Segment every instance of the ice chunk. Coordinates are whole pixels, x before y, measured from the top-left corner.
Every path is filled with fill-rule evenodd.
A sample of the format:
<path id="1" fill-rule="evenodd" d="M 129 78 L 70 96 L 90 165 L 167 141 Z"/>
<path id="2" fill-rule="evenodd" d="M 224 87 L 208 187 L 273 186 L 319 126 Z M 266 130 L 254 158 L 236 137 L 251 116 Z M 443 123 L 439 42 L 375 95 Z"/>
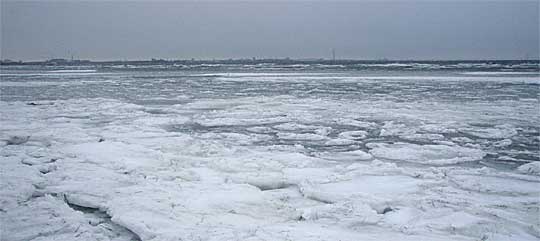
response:
<path id="1" fill-rule="evenodd" d="M 321 128 L 321 126 L 307 125 L 300 124 L 294 123 L 284 123 L 282 124 L 281 124 L 273 126 L 273 128 L 278 130 L 285 131 L 308 130 L 314 130 L 320 128 Z"/>
<path id="2" fill-rule="evenodd" d="M 280 139 L 287 140 L 302 140 L 315 141 L 319 141 L 327 139 L 327 137 L 322 135 L 309 133 L 299 133 L 301 134 L 295 133 L 286 133 L 280 132 L 282 133 L 277 133 L 277 134 Z"/>
<path id="3" fill-rule="evenodd" d="M 415 141 L 423 141 L 427 142 L 438 141 L 444 140 L 444 136 L 440 134 L 427 134 L 425 133 L 421 134 L 415 133 L 417 134 L 403 135 L 399 137 L 406 140 Z"/>
<path id="4" fill-rule="evenodd" d="M 499 177 L 490 176 L 468 175 L 451 175 L 451 180 L 455 183 L 460 187 L 466 190 L 488 193 L 494 193 L 508 195 L 540 195 L 540 182 L 534 181 L 530 181 L 514 179 Z"/>
<path id="5" fill-rule="evenodd" d="M 163 157 L 158 151 L 149 149 L 137 144 L 127 144 L 123 142 L 114 142 L 111 141 L 107 142 L 84 143 L 73 145 L 68 145 L 62 148 L 63 152 L 68 155 L 74 156 L 91 162 L 100 163 L 108 165 L 113 165 L 120 169 L 125 169 L 128 171 L 140 167 L 152 167 L 164 162 Z"/>
<path id="6" fill-rule="evenodd" d="M 325 153 L 319 154 L 319 157 L 330 160 L 341 161 L 361 161 L 370 160 L 373 158 L 372 155 L 361 150 L 356 150 L 354 151 L 341 152 L 329 153 Z"/>
<path id="7" fill-rule="evenodd" d="M 442 123 L 440 124 L 427 124 L 420 126 L 421 130 L 426 131 L 432 133 L 456 133 L 457 131 L 453 126 L 456 124 L 452 123 Z"/>
<path id="8" fill-rule="evenodd" d="M 348 139 L 332 139 L 325 142 L 325 145 L 330 146 L 337 146 L 348 145 L 352 145 L 356 143 L 357 143 L 357 141 Z"/>
<path id="9" fill-rule="evenodd" d="M 21 163 L 21 157 L 13 156 L 11 157 L 1 157 L 2 163 L 0 181 L 0 210 L 5 211 L 16 206 L 20 202 L 27 200 L 37 191 L 36 188 L 41 188 L 40 184 L 45 180 L 40 174 L 37 168 L 28 166 Z"/>
<path id="10" fill-rule="evenodd" d="M 508 139 L 503 139 L 505 140 L 498 141 L 494 143 L 493 142 L 493 146 L 501 148 L 499 147 L 505 147 L 509 146 L 513 143 L 512 140 Z"/>
<path id="11" fill-rule="evenodd" d="M 30 136 L 28 135 L 24 136 L 11 136 L 5 140 L 6 145 L 20 145 L 26 143 L 30 138 Z"/>
<path id="12" fill-rule="evenodd" d="M 7 212 L 0 214 L 2 219 L 2 240 L 22 241 L 25 240 L 75 240 L 79 241 L 92 240 L 126 241 L 139 239 L 136 235 L 124 228 L 111 222 L 106 217 L 96 221 L 95 215 L 91 214 L 86 215 L 82 212 L 75 210 L 70 207 L 61 199 L 47 195 L 43 197 L 39 197 L 23 206 L 8 210 Z"/>
<path id="13" fill-rule="evenodd" d="M 340 138 L 354 140 L 364 139 L 369 134 L 365 131 L 347 131 L 345 132 L 341 132 L 339 135 Z"/>
<path id="14" fill-rule="evenodd" d="M 360 223 L 365 224 L 375 224 L 381 219 L 381 215 L 378 215 L 377 212 L 368 205 L 364 203 L 358 202 L 343 202 L 341 203 L 337 203 L 325 205 L 321 205 L 304 209 L 302 212 L 301 217 L 305 220 L 330 219 L 339 222 L 351 225 Z"/>
<path id="15" fill-rule="evenodd" d="M 520 166 L 517 168 L 518 172 L 525 174 L 537 175 L 540 176 L 540 161 L 534 161 Z"/>
<path id="16" fill-rule="evenodd" d="M 401 123 L 397 124 L 392 121 L 387 121 L 382 127 L 380 134 L 381 137 L 388 136 L 395 136 L 410 135 L 415 134 L 416 130 L 415 128 L 411 128 L 411 126 L 407 125 Z"/>
<path id="17" fill-rule="evenodd" d="M 281 122 L 288 121 L 288 119 L 281 117 L 256 118 L 244 118 L 221 117 L 217 118 L 210 119 L 210 118 L 196 120 L 197 123 L 201 125 L 206 127 L 227 126 L 239 126 L 254 125 L 271 124 Z"/>
<path id="18" fill-rule="evenodd" d="M 452 141 L 460 143 L 474 143 L 474 140 L 471 139 L 466 137 L 455 137 L 450 139 L 452 140 Z"/>
<path id="19" fill-rule="evenodd" d="M 273 129 L 269 127 L 258 126 L 256 127 L 252 127 L 246 128 L 247 131 L 255 133 L 264 134 L 266 134 L 278 132 Z"/>
<path id="20" fill-rule="evenodd" d="M 363 175 L 350 180 L 331 182 L 317 185 L 308 183 L 302 183 L 301 188 L 303 194 L 307 197 L 324 202 L 331 203 L 353 199 L 361 199 L 367 202 L 374 202 L 379 203 L 384 200 L 394 200 L 404 198 L 411 194 L 419 191 L 422 181 L 408 176 L 398 175 L 374 176 L 376 175 Z"/>
<path id="21" fill-rule="evenodd" d="M 440 165 L 455 164 L 457 163 L 474 161 L 482 159 L 486 155 L 482 150 L 457 146 L 437 145 L 421 145 L 406 143 L 387 144 L 381 143 L 372 143 L 367 146 L 373 148 L 370 152 L 372 155 L 378 158 L 393 160 L 399 160 L 424 164 Z"/>
<path id="22" fill-rule="evenodd" d="M 344 118 L 339 118 L 334 120 L 335 123 L 341 125 L 345 125 L 358 127 L 363 128 L 372 128 L 377 125 L 376 124 L 371 122 L 359 121 L 359 120 Z"/>
<path id="23" fill-rule="evenodd" d="M 211 132 L 209 133 L 205 133 L 200 135 L 201 138 L 208 139 L 220 139 L 237 143 L 237 144 L 246 145 L 252 144 L 255 142 L 266 141 L 272 138 L 271 136 L 262 134 L 249 134 L 249 135 L 237 133 L 228 133 L 224 132 L 218 133 Z"/>
<path id="24" fill-rule="evenodd" d="M 493 139 L 500 139 L 509 138 L 517 134 L 517 130 L 511 125 L 498 125 L 492 128 L 473 127 L 463 128 L 459 130 L 463 132 L 480 138 Z"/>

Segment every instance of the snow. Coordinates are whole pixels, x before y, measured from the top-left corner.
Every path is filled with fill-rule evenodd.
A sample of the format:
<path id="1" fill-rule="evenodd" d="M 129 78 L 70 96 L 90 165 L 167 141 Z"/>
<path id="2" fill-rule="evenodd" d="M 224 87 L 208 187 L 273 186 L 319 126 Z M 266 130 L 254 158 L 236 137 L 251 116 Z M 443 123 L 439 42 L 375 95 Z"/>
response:
<path id="1" fill-rule="evenodd" d="M 540 235 L 538 200 L 540 193 L 539 162 L 534 154 L 538 146 L 538 117 L 534 111 L 539 101 L 508 100 L 451 102 L 428 100 L 405 101 L 371 96 L 354 99 L 285 95 L 265 96 L 223 96 L 215 94 L 191 99 L 179 104 L 153 105 L 120 99 L 86 98 L 24 102 L 12 100 L 0 102 L 0 154 L 1 168 L 0 197 L 3 240 L 333 240 L 537 240 Z M 250 78 L 297 77 L 265 74 L 259 76 L 246 74 Z M 394 86 L 399 79 L 381 80 L 380 85 Z M 500 160 L 509 160 L 510 165 L 499 164 Z"/>

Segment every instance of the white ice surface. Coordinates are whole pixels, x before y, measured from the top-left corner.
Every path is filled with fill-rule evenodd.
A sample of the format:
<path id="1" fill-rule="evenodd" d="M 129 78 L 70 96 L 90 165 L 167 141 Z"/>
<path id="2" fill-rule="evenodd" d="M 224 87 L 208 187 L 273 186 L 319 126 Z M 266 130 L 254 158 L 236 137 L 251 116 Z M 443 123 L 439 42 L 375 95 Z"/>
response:
<path id="1" fill-rule="evenodd" d="M 525 174 L 540 175 L 540 161 L 535 161 L 537 162 L 533 162 L 522 165 L 518 167 L 518 171 Z"/>
<path id="2" fill-rule="evenodd" d="M 0 156 L 2 163 L 0 189 L 2 240 L 189 240 L 537 240 L 540 236 L 538 163 L 526 164 L 513 171 L 453 165 L 481 160 L 486 154 L 485 145 L 465 147 L 467 139 L 452 139 L 444 135 L 459 130 L 473 137 L 492 138 L 494 142 L 515 137 L 516 127 L 508 125 L 481 127 L 464 124 L 470 121 L 506 120 L 509 108 L 516 108 L 514 103 L 485 104 L 475 103 L 459 109 L 447 106 L 434 114 L 429 105 L 418 104 L 413 108 L 390 102 L 349 104 L 342 102 L 313 99 L 300 100 L 286 96 L 239 98 L 232 100 L 207 100 L 169 107 L 165 116 L 157 117 L 142 106 L 106 99 L 87 99 L 41 102 L 34 106 L 21 102 L 0 102 Z M 230 128 L 213 132 L 191 133 L 168 131 L 174 126 L 195 123 L 206 128 Z M 445 141 L 449 144 L 380 143 L 378 129 L 385 130 L 383 135 L 414 141 Z M 270 141 L 293 141 L 343 149 L 311 153 L 309 145 L 261 144 Z M 524 111 L 510 117 L 535 123 L 538 119 Z M 351 133 L 329 128 L 331 124 L 349 126 Z M 379 122 L 356 120 L 368 115 Z M 479 110 L 491 112 L 489 116 L 477 116 Z M 24 141 L 8 145 L 15 136 Z M 526 110 L 535 108 L 533 104 L 519 107 Z"/>
<path id="3" fill-rule="evenodd" d="M 378 158 L 399 161 L 399 160 L 424 164 L 439 165 L 455 164 L 457 163 L 474 161 L 482 159 L 486 154 L 481 150 L 457 146 L 437 145 L 422 145 L 406 143 L 387 144 L 371 143 L 367 146 L 373 149 L 369 152 L 373 155 Z"/>

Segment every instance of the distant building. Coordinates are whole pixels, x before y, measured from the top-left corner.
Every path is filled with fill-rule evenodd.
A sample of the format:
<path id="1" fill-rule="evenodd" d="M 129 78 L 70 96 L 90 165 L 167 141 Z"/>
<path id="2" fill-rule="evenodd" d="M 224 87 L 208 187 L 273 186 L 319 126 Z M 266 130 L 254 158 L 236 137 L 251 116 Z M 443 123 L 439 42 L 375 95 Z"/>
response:
<path id="1" fill-rule="evenodd" d="M 52 59 L 44 61 L 45 65 L 78 65 L 85 64 L 89 64 L 92 62 L 89 60 L 81 60 L 75 59 L 70 60 L 66 59 L 59 58 L 55 59 Z"/>

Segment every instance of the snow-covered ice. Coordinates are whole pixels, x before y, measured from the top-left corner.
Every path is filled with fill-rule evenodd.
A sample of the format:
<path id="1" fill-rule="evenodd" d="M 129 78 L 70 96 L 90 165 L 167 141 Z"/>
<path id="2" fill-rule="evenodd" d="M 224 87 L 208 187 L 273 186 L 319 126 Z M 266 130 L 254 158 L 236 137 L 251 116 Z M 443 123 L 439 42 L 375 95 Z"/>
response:
<path id="1" fill-rule="evenodd" d="M 115 74 L 103 89 L 89 83 L 86 89 L 73 86 L 69 94 L 48 85 L 35 85 L 26 99 L 21 97 L 30 84 L 1 86 L 4 94 L 0 103 L 0 157 L 2 163 L 0 189 L 1 240 L 352 240 L 538 240 L 540 236 L 540 179 L 538 85 L 528 86 L 521 82 L 509 86 L 507 78 L 493 89 L 499 94 L 516 93 L 522 97 L 492 99 L 492 95 L 472 93 L 466 88 L 471 82 L 438 82 L 423 78 L 413 81 L 384 77 L 336 79 L 329 74 L 284 74 L 194 75 L 171 86 L 158 74 L 149 80 L 117 80 Z M 441 91 L 438 95 L 420 97 L 417 91 L 423 87 L 435 92 L 450 85 L 455 89 L 451 98 Z M 288 85 L 273 82 L 267 78 L 289 78 Z M 479 86 L 497 85 L 498 77 Z M 111 91 L 117 85 L 124 85 L 113 97 Z M 317 88 L 321 95 L 305 94 Z M 64 98 L 44 98 L 53 93 Z M 255 89 L 267 89 L 267 92 L 249 92 Z M 187 84 L 193 93 L 183 92 Z M 285 92 L 271 92 L 280 88 Z"/>
<path id="2" fill-rule="evenodd" d="M 421 145 L 406 143 L 385 144 L 371 143 L 367 146 L 371 148 L 371 154 L 378 158 L 399 161 L 417 162 L 423 164 L 437 165 L 454 164 L 462 162 L 468 162 L 480 160 L 486 155 L 483 151 L 476 149 L 458 146 L 438 145 Z"/>

